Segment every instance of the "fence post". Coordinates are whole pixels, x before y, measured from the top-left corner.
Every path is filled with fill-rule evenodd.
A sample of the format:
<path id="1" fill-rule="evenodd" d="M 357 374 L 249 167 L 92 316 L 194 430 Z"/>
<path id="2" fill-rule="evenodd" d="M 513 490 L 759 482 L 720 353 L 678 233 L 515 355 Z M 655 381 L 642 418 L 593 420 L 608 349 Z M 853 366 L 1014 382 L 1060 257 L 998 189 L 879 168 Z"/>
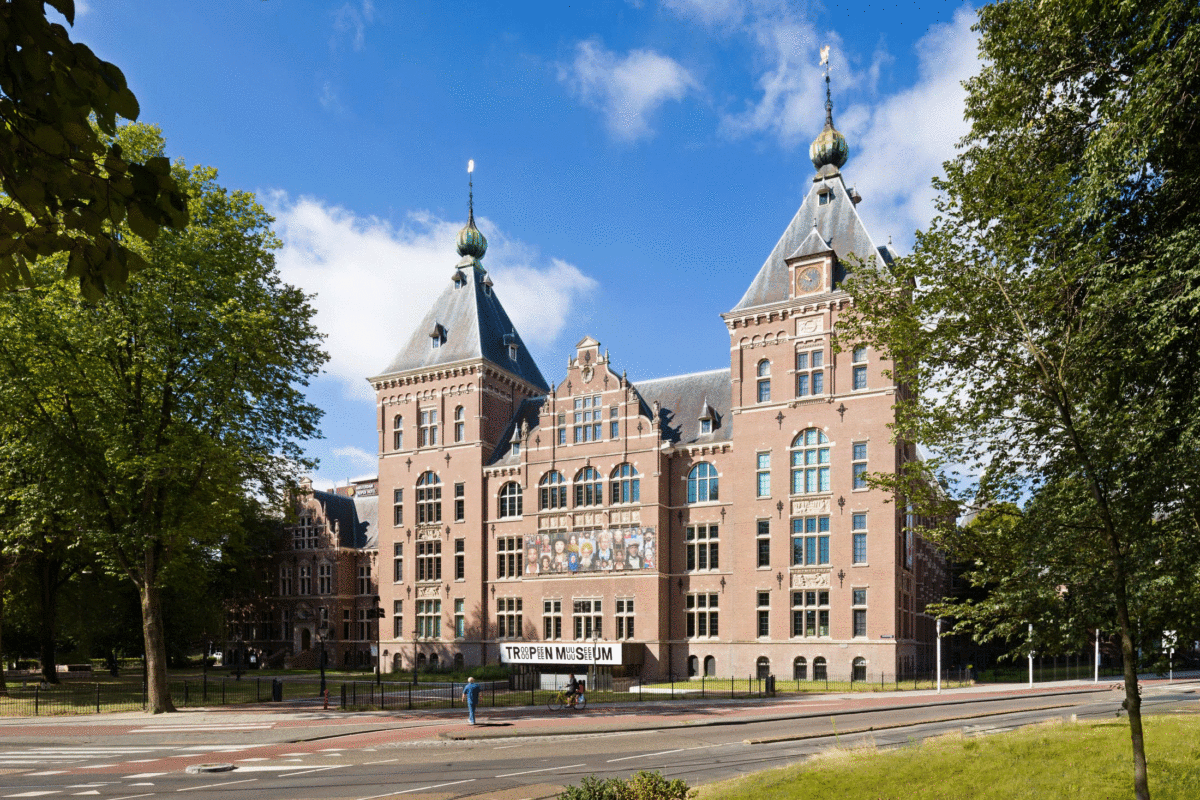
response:
<path id="1" fill-rule="evenodd" d="M 226 704 L 226 681 L 227 679 L 223 677 L 221 683 L 221 703 L 222 705 Z"/>
<path id="2" fill-rule="evenodd" d="M 101 713 L 100 708 L 100 686 L 97 682 L 96 687 L 96 704 L 97 714 Z"/>
<path id="3" fill-rule="evenodd" d="M 203 684 L 202 689 L 202 698 L 203 702 L 207 702 L 207 673 L 204 673 L 202 681 Z"/>
<path id="4" fill-rule="evenodd" d="M 144 678 L 143 683 L 143 706 L 144 710 L 148 708 L 148 684 Z"/>
<path id="5" fill-rule="evenodd" d="M 347 694 L 346 689 L 346 684 L 343 682 L 341 686 L 341 709 L 344 710 L 346 709 Z"/>
<path id="6" fill-rule="evenodd" d="M 256 677 L 256 702 L 261 702 L 260 692 L 261 684 L 261 677 Z"/>
<path id="7" fill-rule="evenodd" d="M 35 684 L 35 716 L 39 715 L 40 707 L 40 684 Z"/>
<path id="8" fill-rule="evenodd" d="M 188 690 L 188 683 L 185 679 L 183 683 L 184 705 L 187 706 L 188 704 L 189 695 Z"/>
<path id="9" fill-rule="evenodd" d="M 491 683 L 491 705 L 494 709 L 495 705 L 495 683 L 494 679 Z"/>
<path id="10" fill-rule="evenodd" d="M 407 707 L 409 711 L 413 708 L 412 701 L 412 685 L 408 684 L 407 696 L 408 698 Z"/>

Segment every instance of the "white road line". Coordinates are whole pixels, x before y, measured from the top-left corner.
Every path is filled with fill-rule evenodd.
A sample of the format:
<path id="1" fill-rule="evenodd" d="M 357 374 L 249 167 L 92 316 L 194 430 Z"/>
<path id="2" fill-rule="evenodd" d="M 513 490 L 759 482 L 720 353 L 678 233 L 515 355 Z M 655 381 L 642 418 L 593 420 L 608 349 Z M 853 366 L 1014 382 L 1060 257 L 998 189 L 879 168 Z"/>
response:
<path id="1" fill-rule="evenodd" d="M 406 790 L 372 796 L 364 798 L 359 798 L 359 800 L 377 800 L 380 798 L 388 797 L 439 788 L 471 782 L 473 782 L 477 779 L 467 779 L 465 780 L 433 785 Z"/>
<path id="2" fill-rule="evenodd" d="M 366 762 L 362 765 L 374 765 L 379 764 L 390 763 L 398 761 L 398 758 L 391 758 L 393 759 L 382 760 L 378 761 Z"/>
<path id="3" fill-rule="evenodd" d="M 145 793 L 141 794 L 112 798 L 112 800 L 134 800 L 134 798 L 140 798 L 150 796 L 154 793 Z"/>
<path id="4" fill-rule="evenodd" d="M 110 764 L 104 764 L 88 765 L 78 768 L 81 769 L 91 769 L 104 768 L 118 766 L 115 762 Z"/>
<path id="5" fill-rule="evenodd" d="M 496 750 L 505 749 L 509 749 L 527 746 L 524 744 L 514 744 L 516 745 L 501 746 L 493 748 Z"/>
<path id="6" fill-rule="evenodd" d="M 265 761 L 270 760 L 266 757 L 251 757 L 247 758 L 239 759 L 240 762 L 252 762 Z"/>
<path id="7" fill-rule="evenodd" d="M 31 791 L 22 793 L 5 795 L 3 797 L 9 798 L 24 797 L 35 797 L 56 794 L 60 791 L 58 790 L 51 790 L 47 791 Z"/>
<path id="8" fill-rule="evenodd" d="M 690 748 L 682 748 L 652 753 L 641 754 L 637 755 L 608 760 L 606 763 L 612 763 L 627 760 L 650 757 L 674 753 L 680 752 Z"/>
<path id="9" fill-rule="evenodd" d="M 126 779 L 142 779 L 161 776 L 167 774 L 167 772 L 149 772 L 145 773 L 142 773 L 126 776 Z"/>
<path id="10" fill-rule="evenodd" d="M 541 769 L 498 775 L 494 777 L 498 778 L 511 777 L 550 771 L 571 769 L 573 768 L 587 766 L 583 763 L 579 764 L 566 766 L 558 766 Z"/>
<path id="11" fill-rule="evenodd" d="M 253 779 L 247 779 L 236 781 L 232 781 L 216 784 L 212 784 L 201 786 L 188 787 L 176 790 L 178 792 L 183 792 L 195 790 L 217 788 L 223 787 L 225 786 L 257 781 L 259 779 L 255 778 Z"/>
<path id="12" fill-rule="evenodd" d="M 64 774 L 68 771 L 60 770 L 51 770 L 47 771 L 41 771 L 37 772 L 27 773 L 26 776 L 47 776 L 60 774 Z"/>
<path id="13" fill-rule="evenodd" d="M 351 765 L 332 765 L 330 766 L 320 767 L 301 771 L 281 774 L 280 777 L 290 777 L 335 769 L 345 767 Z"/>
<path id="14" fill-rule="evenodd" d="M 131 760 L 124 762 L 127 763 L 133 764 L 138 763 L 147 763 L 160 760 L 162 760 L 158 758 L 153 758 L 149 759 L 143 759 Z"/>
<path id="15" fill-rule="evenodd" d="M 257 765 L 237 766 L 236 771 L 240 773 L 244 772 L 248 773 L 257 772 L 286 772 L 290 770 L 296 770 L 298 765 Z M 317 770 L 324 770 L 333 769 L 351 765 L 328 765 L 315 768 Z"/>

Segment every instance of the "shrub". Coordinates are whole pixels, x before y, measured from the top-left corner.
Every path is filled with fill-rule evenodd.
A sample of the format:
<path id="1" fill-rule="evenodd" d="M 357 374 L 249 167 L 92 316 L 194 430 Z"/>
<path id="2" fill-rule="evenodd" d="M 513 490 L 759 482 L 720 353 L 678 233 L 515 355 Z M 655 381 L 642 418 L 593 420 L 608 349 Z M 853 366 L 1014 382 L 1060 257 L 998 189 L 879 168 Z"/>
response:
<path id="1" fill-rule="evenodd" d="M 626 781 L 616 778 L 601 780 L 592 775 L 583 778 L 580 785 L 568 787 L 559 795 L 559 800 L 688 800 L 695 792 L 682 780 L 667 780 L 658 772 L 640 771 Z"/>

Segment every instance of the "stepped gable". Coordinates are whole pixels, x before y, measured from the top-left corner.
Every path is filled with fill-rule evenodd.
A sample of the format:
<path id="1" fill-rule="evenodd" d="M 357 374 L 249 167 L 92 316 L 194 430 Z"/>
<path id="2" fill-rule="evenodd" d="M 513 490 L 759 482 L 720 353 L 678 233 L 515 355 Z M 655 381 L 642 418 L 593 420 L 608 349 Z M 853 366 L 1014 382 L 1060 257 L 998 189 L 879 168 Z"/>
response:
<path id="1" fill-rule="evenodd" d="M 634 387 L 644 405 L 644 412 L 650 417 L 655 401 L 659 406 L 659 416 L 664 440 L 684 445 L 728 441 L 732 439 L 731 392 L 731 372 L 729 368 L 635 382 Z M 712 432 L 700 433 L 700 419 L 707 414 L 713 417 Z"/>

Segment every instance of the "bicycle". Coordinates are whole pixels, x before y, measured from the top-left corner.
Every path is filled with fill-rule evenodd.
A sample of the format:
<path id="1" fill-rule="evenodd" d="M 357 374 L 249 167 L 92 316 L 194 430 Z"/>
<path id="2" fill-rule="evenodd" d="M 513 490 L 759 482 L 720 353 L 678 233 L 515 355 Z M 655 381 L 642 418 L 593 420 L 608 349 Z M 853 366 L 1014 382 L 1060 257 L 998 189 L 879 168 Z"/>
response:
<path id="1" fill-rule="evenodd" d="M 573 696 L 569 693 L 565 691 L 560 691 L 553 695 L 548 702 L 548 708 L 553 711 L 559 711 L 570 708 L 578 711 L 584 709 L 586 705 L 586 696 L 582 691 Z"/>

